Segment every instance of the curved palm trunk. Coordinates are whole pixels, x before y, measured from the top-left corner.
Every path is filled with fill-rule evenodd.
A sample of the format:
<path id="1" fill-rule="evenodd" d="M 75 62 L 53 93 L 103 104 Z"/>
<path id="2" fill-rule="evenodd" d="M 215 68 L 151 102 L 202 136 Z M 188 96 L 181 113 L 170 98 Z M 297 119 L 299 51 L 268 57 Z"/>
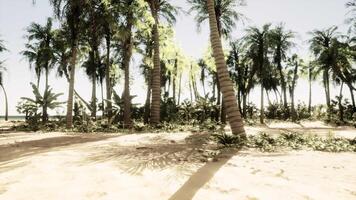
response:
<path id="1" fill-rule="evenodd" d="M 5 99 L 5 121 L 8 121 L 8 100 L 6 91 L 2 83 L 0 86 L 1 86 L 4 93 Z"/>
<path id="2" fill-rule="evenodd" d="M 160 61 L 160 57 L 159 52 L 160 54 L 159 39 L 159 34 L 158 25 L 159 25 L 157 9 L 155 7 L 153 10 L 153 14 L 155 21 L 155 23 L 153 27 L 154 31 L 154 66 L 152 76 L 152 93 L 151 114 L 151 124 L 156 125 L 160 123 L 160 111 L 161 91 L 161 76 Z"/>
<path id="3" fill-rule="evenodd" d="M 72 46 L 71 64 L 70 71 L 69 90 L 67 105 L 67 109 L 66 124 L 66 128 L 72 128 L 73 124 L 73 100 L 74 86 L 75 74 L 75 70 L 77 51 L 77 47 L 76 43 L 78 42 L 75 42 L 75 45 Z"/>
<path id="4" fill-rule="evenodd" d="M 229 75 L 224 57 L 221 41 L 219 34 L 215 15 L 214 4 L 214 0 L 207 0 L 208 11 L 209 13 L 210 36 L 215 62 L 217 68 L 217 72 L 220 84 L 220 88 L 223 95 L 225 106 L 226 104 L 226 112 L 231 128 L 233 134 L 239 135 L 245 138 L 246 136 L 243 123 L 240 112 L 238 108 L 237 102 L 232 82 Z"/>
<path id="5" fill-rule="evenodd" d="M 356 111 L 355 98 L 354 99 L 353 89 L 350 84 L 347 84 L 349 88 L 350 92 L 350 94 L 352 102 L 353 110 Z"/>

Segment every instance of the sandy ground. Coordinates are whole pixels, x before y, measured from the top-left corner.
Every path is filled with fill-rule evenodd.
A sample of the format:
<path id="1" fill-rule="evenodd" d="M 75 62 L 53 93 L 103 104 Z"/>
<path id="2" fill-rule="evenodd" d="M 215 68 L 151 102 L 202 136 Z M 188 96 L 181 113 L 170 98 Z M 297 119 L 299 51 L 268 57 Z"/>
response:
<path id="1" fill-rule="evenodd" d="M 356 153 L 329 153 L 302 151 L 271 153 L 262 153 L 252 150 L 237 152 L 226 150 L 218 157 L 218 161 L 204 162 L 204 156 L 210 152 L 201 150 L 212 146 L 205 138 L 205 134 L 179 133 L 153 133 L 124 135 L 114 134 L 75 134 L 53 133 L 0 133 L 0 199 L 8 200 L 27 199 L 43 200 L 82 199 L 152 199 L 156 200 L 163 199 L 225 200 L 239 199 L 255 200 L 266 199 L 316 199 L 345 200 L 356 199 Z M 356 137 L 356 130 L 348 127 L 334 128 L 326 126 L 319 122 L 306 122 L 299 124 L 273 123 L 263 127 L 246 127 L 248 134 L 255 134 L 261 131 L 272 133 L 277 133 L 288 130 L 298 131 L 308 134 L 331 135 L 349 137 Z"/>

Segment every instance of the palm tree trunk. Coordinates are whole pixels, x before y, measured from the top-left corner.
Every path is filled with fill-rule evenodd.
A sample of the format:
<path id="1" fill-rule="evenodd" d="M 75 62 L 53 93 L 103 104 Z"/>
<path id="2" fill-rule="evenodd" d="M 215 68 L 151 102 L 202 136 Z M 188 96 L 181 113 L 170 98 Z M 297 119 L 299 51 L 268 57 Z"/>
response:
<path id="1" fill-rule="evenodd" d="M 91 117 L 95 119 L 96 117 L 96 109 L 97 111 L 96 106 L 96 74 L 95 71 L 92 75 L 91 80 L 92 78 L 92 90 L 91 105 L 92 110 L 91 111 Z"/>
<path id="2" fill-rule="evenodd" d="M 5 99 L 5 121 L 8 121 L 8 100 L 6 91 L 2 83 L 0 86 L 1 86 L 4 93 Z"/>
<path id="3" fill-rule="evenodd" d="M 48 121 L 47 105 L 45 102 L 42 107 L 42 122 L 45 123 Z M 45 65 L 47 65 L 45 69 L 45 86 L 44 97 L 46 92 L 47 91 L 49 86 L 48 77 L 49 75 L 48 64 Z"/>
<path id="4" fill-rule="evenodd" d="M 105 107 L 104 102 L 104 95 L 103 86 L 103 82 L 104 81 L 100 80 L 101 91 L 101 95 L 102 109 L 102 119 L 104 116 Z"/>
<path id="5" fill-rule="evenodd" d="M 308 109 L 308 113 L 311 114 L 311 110 L 312 98 L 312 75 L 311 66 L 309 69 L 309 76 L 308 80 L 309 84 L 309 94 Z"/>
<path id="6" fill-rule="evenodd" d="M 247 104 L 247 94 L 243 94 L 243 101 L 242 99 L 243 103 L 243 113 L 242 113 L 244 118 L 247 118 L 247 112 L 246 114 Z"/>
<path id="7" fill-rule="evenodd" d="M 151 95 L 151 84 L 152 86 L 151 79 L 151 73 L 149 73 L 148 78 L 149 76 L 148 80 L 149 78 L 147 85 L 147 89 L 146 98 L 145 107 L 144 120 L 145 124 L 148 124 L 149 122 L 150 115 L 150 111 Z"/>
<path id="8" fill-rule="evenodd" d="M 221 89 L 226 107 L 226 111 L 231 128 L 233 134 L 239 135 L 245 138 L 246 136 L 243 123 L 236 99 L 235 93 L 233 88 L 233 84 L 230 78 L 227 68 L 223 52 L 221 41 L 219 34 L 215 15 L 214 2 L 213 0 L 207 0 L 208 11 L 209 13 L 210 35 L 214 58 L 217 69 L 218 78 L 220 83 Z"/>
<path id="9" fill-rule="evenodd" d="M 156 125 L 160 123 L 160 111 L 161 91 L 161 76 L 160 61 L 160 57 L 159 52 L 160 54 L 159 39 L 159 34 L 158 25 L 159 25 L 157 9 L 155 7 L 153 11 L 153 12 L 155 23 L 153 27 L 154 31 L 154 67 L 152 75 L 152 94 L 151 115 L 151 124 Z"/>
<path id="10" fill-rule="evenodd" d="M 132 127 L 131 114 L 131 107 L 130 86 L 130 72 L 129 70 L 131 57 L 132 55 L 132 25 L 129 21 L 126 29 L 128 32 L 128 36 L 124 44 L 125 45 L 125 49 L 123 57 L 123 62 L 125 74 L 124 91 L 124 128 L 130 128 Z M 133 17 L 130 14 L 127 19 L 129 20 Z"/>
<path id="11" fill-rule="evenodd" d="M 344 122 L 344 109 L 342 103 L 343 96 L 342 94 L 344 83 L 345 82 L 342 82 L 340 87 L 339 100 L 338 98 L 339 102 L 338 100 L 339 112 L 339 120 L 342 122 Z"/>
<path id="12" fill-rule="evenodd" d="M 106 88 L 106 100 L 107 98 L 106 112 L 108 120 L 108 124 L 110 125 L 111 124 L 112 112 L 112 105 L 111 101 L 112 93 L 112 89 L 110 75 L 110 68 L 111 70 L 110 61 L 110 46 L 111 40 L 110 35 L 107 35 L 105 39 L 106 39 L 106 68 L 105 72 Z"/>
<path id="13" fill-rule="evenodd" d="M 66 127 L 67 129 L 72 128 L 73 124 L 73 99 L 75 74 L 75 69 L 77 53 L 77 41 L 75 41 L 73 47 L 72 45 L 71 53 L 72 51 L 71 60 L 70 75 L 69 90 L 67 106 Z"/>
<path id="14" fill-rule="evenodd" d="M 264 124 L 264 89 L 262 85 L 261 86 L 261 98 L 260 113 L 260 123 L 263 124 Z"/>
<path id="15" fill-rule="evenodd" d="M 356 111 L 356 107 L 355 100 L 353 92 L 353 89 L 350 84 L 347 84 L 349 88 L 351 98 L 352 102 L 353 110 Z"/>
<path id="16" fill-rule="evenodd" d="M 331 114 L 330 116 L 331 109 L 330 94 L 329 77 L 329 73 L 326 69 L 324 72 L 324 86 L 326 97 L 327 113 L 327 119 L 330 120 L 331 118 Z"/>
<path id="17" fill-rule="evenodd" d="M 292 114 L 292 120 L 294 123 L 297 119 L 297 114 L 295 108 L 295 104 L 294 93 L 296 85 L 298 69 L 299 65 L 297 61 L 295 64 L 294 73 L 292 84 L 291 92 L 292 104 L 291 108 Z"/>
<path id="18" fill-rule="evenodd" d="M 192 103 L 193 101 L 193 94 L 191 81 L 189 81 L 189 85 L 190 97 Z"/>
<path id="19" fill-rule="evenodd" d="M 181 85 L 182 77 L 182 73 L 180 73 L 179 82 L 178 88 L 179 86 L 178 93 L 178 99 L 177 104 L 180 105 L 181 91 Z"/>
<path id="20" fill-rule="evenodd" d="M 288 109 L 287 94 L 286 84 L 284 76 L 282 69 L 282 66 L 280 62 L 278 64 L 278 69 L 280 74 L 281 82 L 281 87 L 283 95 L 283 105 L 286 112 Z"/>

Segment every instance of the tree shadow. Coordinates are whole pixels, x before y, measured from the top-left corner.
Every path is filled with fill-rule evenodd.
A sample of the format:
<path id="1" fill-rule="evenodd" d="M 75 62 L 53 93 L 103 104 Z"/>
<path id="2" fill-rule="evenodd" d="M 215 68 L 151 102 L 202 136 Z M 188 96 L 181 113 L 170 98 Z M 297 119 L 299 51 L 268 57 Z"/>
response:
<path id="1" fill-rule="evenodd" d="M 79 135 L 73 136 L 67 135 L 63 136 L 28 141 L 18 142 L 11 144 L 0 145 L 0 167 L 9 164 L 12 160 L 21 158 L 53 150 L 53 148 L 68 146 L 72 145 L 85 143 L 99 141 L 118 136 L 91 135 Z"/>
<path id="2" fill-rule="evenodd" d="M 228 151 L 224 152 L 217 157 L 219 161 L 215 162 L 209 162 L 195 172 L 169 199 L 170 200 L 187 200 L 192 199 L 199 190 L 201 188 L 208 182 L 212 179 L 214 175 L 218 172 L 220 168 L 226 164 L 233 156 L 237 154 L 238 150 L 236 149 L 228 149 Z"/>
<path id="3" fill-rule="evenodd" d="M 126 146 L 113 143 L 104 147 L 99 147 L 89 156 L 85 160 L 81 161 L 81 164 L 111 162 L 122 170 L 131 175 L 140 175 L 145 170 L 163 170 L 172 167 L 182 166 L 186 164 L 188 165 L 205 162 L 206 158 L 202 149 L 209 149 L 208 140 L 209 134 L 194 134 L 187 137 L 184 141 L 179 143 L 167 140 L 159 140 L 159 143 L 138 145 L 136 146 Z M 192 173 L 191 169 L 182 167 L 180 173 L 190 174 Z"/>

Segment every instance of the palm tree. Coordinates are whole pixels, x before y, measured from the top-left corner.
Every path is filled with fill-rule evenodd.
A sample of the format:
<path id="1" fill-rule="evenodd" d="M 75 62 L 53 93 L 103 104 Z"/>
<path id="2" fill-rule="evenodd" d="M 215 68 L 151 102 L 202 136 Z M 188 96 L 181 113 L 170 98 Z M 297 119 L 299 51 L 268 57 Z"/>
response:
<path id="1" fill-rule="evenodd" d="M 159 18 L 160 16 L 166 19 L 168 23 L 173 24 L 176 20 L 175 16 L 179 13 L 178 12 L 177 8 L 171 5 L 168 0 L 145 0 L 148 4 L 150 8 L 152 16 L 154 19 L 153 31 L 154 49 L 154 67 L 152 73 L 152 93 L 151 116 L 151 123 L 154 125 L 160 123 L 160 112 L 161 90 L 161 80 L 160 57 L 159 28 L 158 30 L 159 24 Z"/>
<path id="2" fill-rule="evenodd" d="M 230 75 L 237 86 L 238 90 L 238 102 L 240 102 L 240 110 L 242 110 L 242 116 L 246 117 L 247 97 L 256 84 L 256 77 L 253 71 L 253 66 L 251 60 L 248 56 L 246 51 L 243 47 L 242 42 L 238 41 L 234 41 L 230 43 L 231 49 L 227 60 L 228 68 L 229 66 Z M 241 102 L 242 104 L 242 109 L 241 108 Z M 241 100 L 242 97 L 242 102 Z"/>
<path id="3" fill-rule="evenodd" d="M 235 7 L 244 5 L 244 1 L 238 0 L 214 0 L 214 5 L 215 15 L 218 29 L 219 37 L 223 36 L 228 38 L 236 24 L 236 22 L 244 19 L 244 16 L 236 11 Z M 195 19 L 197 23 L 198 30 L 200 30 L 201 24 L 209 19 L 209 15 L 206 0 L 188 0 L 192 7 L 190 8 L 189 13 L 195 11 L 196 13 Z M 223 124 L 226 120 L 226 115 L 224 106 L 224 102 L 221 98 L 221 95 L 219 79 L 216 77 L 218 89 L 217 94 L 217 105 L 219 105 L 222 100 L 221 113 L 220 119 Z"/>
<path id="4" fill-rule="evenodd" d="M 133 37 L 135 26 L 137 23 L 138 19 L 142 18 L 142 13 L 144 9 L 140 6 L 138 2 L 134 0 L 125 0 L 117 4 L 123 19 L 123 22 L 119 25 L 123 31 L 121 35 L 121 42 L 123 50 L 122 51 L 122 63 L 124 71 L 124 92 L 123 96 L 124 104 L 124 123 L 123 121 L 124 128 L 132 128 L 131 111 L 131 100 L 132 98 L 130 94 L 130 62 L 132 57 L 134 45 L 134 39 Z"/>
<path id="5" fill-rule="evenodd" d="M 87 5 L 87 0 L 49 0 L 53 7 L 54 11 L 56 17 L 61 20 L 65 20 L 69 30 L 70 34 L 71 59 L 70 63 L 69 78 L 69 89 L 67 105 L 66 128 L 72 128 L 73 122 L 73 95 L 74 91 L 75 69 L 77 59 L 78 43 L 81 32 L 80 32 L 83 19 L 83 15 L 85 14 L 85 9 Z"/>
<path id="6" fill-rule="evenodd" d="M 319 67 L 318 72 L 323 74 L 323 83 L 325 92 L 326 100 L 326 104 L 329 112 L 331 108 L 330 89 L 330 70 L 331 72 L 334 57 L 333 52 L 331 48 L 333 39 L 335 39 L 338 35 L 337 31 L 337 27 L 334 26 L 324 30 L 314 30 L 314 31 L 310 33 L 312 37 L 309 41 L 310 45 L 310 48 L 316 58 L 316 61 Z M 328 119 L 330 119 L 330 115 L 328 113 Z"/>
<path id="7" fill-rule="evenodd" d="M 4 93 L 5 99 L 5 121 L 9 120 L 8 119 L 8 103 L 7 94 L 3 84 L 3 72 L 7 69 L 1 65 L 4 63 L 1 61 L 0 62 L 0 85 Z M 7 50 L 4 45 L 3 42 L 4 41 L 0 39 L 0 53 L 5 52 L 3 51 L 7 51 Z"/>
<path id="8" fill-rule="evenodd" d="M 215 11 L 214 6 L 214 0 L 207 0 L 207 8 L 209 14 L 210 36 L 211 43 L 216 66 L 221 89 L 225 103 L 226 107 L 226 111 L 233 135 L 234 134 L 240 135 L 242 138 L 246 138 L 246 136 L 243 123 L 236 99 L 235 93 L 233 88 L 233 84 L 229 76 L 223 51 L 222 46 L 220 35 L 218 29 Z"/>
<path id="9" fill-rule="evenodd" d="M 52 64 L 53 56 L 52 45 L 54 37 L 54 33 L 52 29 L 52 19 L 48 18 L 46 23 L 47 24 L 43 26 L 37 23 L 33 23 L 27 28 L 28 36 L 27 35 L 28 41 L 28 49 L 33 49 L 33 45 L 31 48 L 31 43 L 37 45 L 37 52 L 26 51 L 22 53 L 27 56 L 31 61 L 31 56 L 35 56 L 36 62 L 36 67 L 43 68 L 45 72 L 45 88 L 49 87 L 48 77 L 50 68 L 54 65 Z M 48 119 L 47 107 L 45 103 L 42 109 L 42 122 L 46 122 Z M 38 71 L 42 71 L 41 69 L 37 69 Z M 39 77 L 38 80 L 39 82 Z"/>
<path id="10" fill-rule="evenodd" d="M 312 106 L 312 82 L 315 81 L 318 74 L 317 74 L 315 62 L 311 61 L 306 65 L 301 66 L 301 75 L 303 75 L 307 77 L 308 81 L 308 91 L 309 89 L 308 96 L 308 113 L 311 114 Z"/>
<path id="11" fill-rule="evenodd" d="M 235 27 L 237 21 L 243 20 L 246 18 L 242 14 L 237 12 L 235 8 L 239 6 L 243 6 L 245 1 L 239 0 L 214 0 L 214 4 L 215 14 L 219 35 L 227 38 Z M 196 12 L 195 19 L 197 23 L 198 31 L 201 27 L 204 21 L 209 21 L 209 15 L 206 0 L 187 0 L 192 5 L 188 13 Z"/>
<path id="12" fill-rule="evenodd" d="M 270 65 L 267 54 L 270 46 L 270 24 L 266 24 L 260 30 L 256 27 L 251 27 L 246 30 L 247 34 L 244 39 L 249 50 L 248 55 L 253 61 L 254 68 L 251 73 L 256 74 L 259 80 L 261 87 L 261 105 L 260 121 L 263 125 L 264 121 L 264 90 L 269 86 L 270 82 L 269 78 L 271 78 L 269 73 L 273 71 L 269 69 Z"/>
<path id="13" fill-rule="evenodd" d="M 286 82 L 283 71 L 282 62 L 286 60 L 286 54 L 291 47 L 295 44 L 290 40 L 294 38 L 294 34 L 292 31 L 286 30 L 285 29 L 283 24 L 280 24 L 275 28 L 271 30 L 271 43 L 273 51 L 273 61 L 277 68 L 279 72 L 281 87 L 281 88 L 283 95 L 283 103 L 285 111 L 289 110 L 288 109 L 287 95 Z"/>
<path id="14" fill-rule="evenodd" d="M 297 83 L 298 75 L 298 71 L 303 61 L 300 59 L 299 59 L 298 55 L 294 54 L 288 61 L 290 66 L 292 67 L 287 73 L 287 80 L 289 88 L 290 95 L 291 101 L 291 108 L 292 120 L 294 123 L 297 119 L 297 114 L 295 110 L 295 98 L 294 94 L 296 85 Z"/>

